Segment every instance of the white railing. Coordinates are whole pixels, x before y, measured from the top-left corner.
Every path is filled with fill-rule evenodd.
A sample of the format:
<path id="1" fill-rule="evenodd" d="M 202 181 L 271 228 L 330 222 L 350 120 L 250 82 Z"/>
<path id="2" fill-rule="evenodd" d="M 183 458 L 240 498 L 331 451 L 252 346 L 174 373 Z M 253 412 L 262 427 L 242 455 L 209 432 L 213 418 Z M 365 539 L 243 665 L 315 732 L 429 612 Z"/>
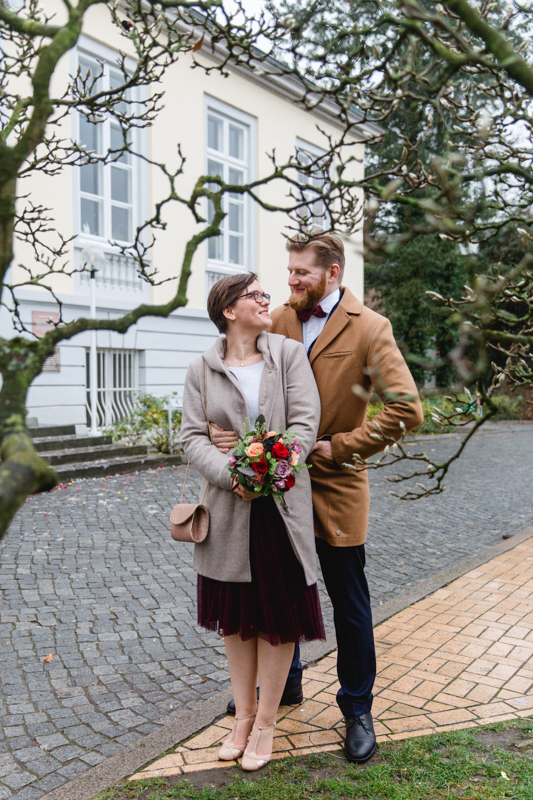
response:
<path id="1" fill-rule="evenodd" d="M 102 250 L 105 258 L 103 267 L 96 272 L 96 289 L 100 291 L 119 292 L 125 292 L 129 294 L 141 295 L 146 292 L 148 284 L 139 277 L 137 263 L 132 257 L 108 250 Z M 90 271 L 79 272 L 80 285 L 88 290 L 90 283 Z"/>
<path id="2" fill-rule="evenodd" d="M 138 352 L 131 350 L 97 349 L 97 385 L 96 422 L 99 429 L 106 428 L 118 421 L 126 418 L 131 415 L 136 399 L 139 395 L 138 380 Z M 89 352 L 87 349 L 86 368 L 86 405 L 87 427 L 91 428 L 92 412 L 90 394 L 91 381 Z"/>
<path id="3" fill-rule="evenodd" d="M 210 270 L 206 270 L 206 294 L 209 294 L 210 290 L 215 283 L 222 278 L 226 277 L 228 273 L 224 272 L 224 273 Z"/>
<path id="4" fill-rule="evenodd" d="M 227 268 L 223 266 L 214 268 L 208 267 L 206 269 L 205 275 L 206 299 L 212 287 L 216 282 L 222 278 L 232 275 L 239 274 L 246 270 L 239 268 Z"/>

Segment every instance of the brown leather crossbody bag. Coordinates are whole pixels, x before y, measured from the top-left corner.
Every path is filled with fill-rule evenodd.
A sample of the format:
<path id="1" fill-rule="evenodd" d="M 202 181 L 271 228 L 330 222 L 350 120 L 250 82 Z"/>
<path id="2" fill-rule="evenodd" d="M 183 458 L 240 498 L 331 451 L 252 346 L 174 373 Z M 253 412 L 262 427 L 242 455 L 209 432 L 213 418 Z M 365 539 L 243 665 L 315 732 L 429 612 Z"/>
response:
<path id="1" fill-rule="evenodd" d="M 206 486 L 200 502 L 195 504 L 183 503 L 184 496 L 189 470 L 190 461 L 188 462 L 179 505 L 175 505 L 170 514 L 171 530 L 172 539 L 176 541 L 195 543 L 203 542 L 207 536 L 209 528 L 209 511 L 203 504 L 208 485 Z M 205 374 L 205 410 L 209 433 L 211 437 L 207 403 L 207 365 L 204 360 Z"/>

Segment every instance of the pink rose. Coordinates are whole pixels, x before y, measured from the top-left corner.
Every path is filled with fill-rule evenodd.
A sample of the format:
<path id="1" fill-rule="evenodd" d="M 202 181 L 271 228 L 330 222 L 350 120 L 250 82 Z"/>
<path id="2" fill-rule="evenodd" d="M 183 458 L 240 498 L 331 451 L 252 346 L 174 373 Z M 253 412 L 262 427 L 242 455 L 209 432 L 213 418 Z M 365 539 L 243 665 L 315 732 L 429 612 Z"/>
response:
<path id="1" fill-rule="evenodd" d="M 280 460 L 277 464 L 275 470 L 274 477 L 279 480 L 286 480 L 287 476 L 291 474 L 290 464 L 285 460 Z"/>
<path id="2" fill-rule="evenodd" d="M 246 449 L 246 454 L 250 459 L 259 458 L 263 456 L 264 450 L 263 445 L 259 442 L 255 442 L 251 444 Z"/>

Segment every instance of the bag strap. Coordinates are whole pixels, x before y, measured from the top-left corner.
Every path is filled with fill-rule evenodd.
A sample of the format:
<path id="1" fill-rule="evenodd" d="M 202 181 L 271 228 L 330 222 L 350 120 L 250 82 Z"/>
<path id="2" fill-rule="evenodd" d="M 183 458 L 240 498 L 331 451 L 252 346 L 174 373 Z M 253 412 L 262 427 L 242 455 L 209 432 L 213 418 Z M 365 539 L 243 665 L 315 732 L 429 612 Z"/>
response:
<path id="1" fill-rule="evenodd" d="M 208 425 L 209 437 L 212 443 L 212 441 L 210 426 L 210 422 L 208 413 L 207 398 L 207 363 L 204 358 L 204 383 L 205 405 L 205 412 Z M 181 505 L 183 501 L 188 475 L 189 474 L 190 460 L 188 460 L 182 491 L 179 504 Z M 207 483 L 204 492 L 200 501 L 200 504 L 202 504 L 206 494 L 209 483 Z"/>

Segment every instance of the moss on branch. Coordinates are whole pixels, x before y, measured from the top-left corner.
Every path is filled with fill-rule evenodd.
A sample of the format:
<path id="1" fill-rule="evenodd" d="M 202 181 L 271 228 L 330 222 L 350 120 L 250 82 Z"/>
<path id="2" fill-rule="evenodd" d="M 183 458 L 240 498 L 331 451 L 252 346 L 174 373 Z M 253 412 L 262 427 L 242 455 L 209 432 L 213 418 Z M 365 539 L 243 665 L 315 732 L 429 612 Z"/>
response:
<path id="1" fill-rule="evenodd" d="M 4 536 L 13 517 L 29 495 L 52 489 L 57 483 L 57 474 L 36 452 L 30 435 L 24 423 L 24 417 L 20 414 L 13 414 L 6 419 L 3 427 L 4 431 L 0 447 L 0 456 L 1 460 L 0 469 L 0 539 Z"/>

